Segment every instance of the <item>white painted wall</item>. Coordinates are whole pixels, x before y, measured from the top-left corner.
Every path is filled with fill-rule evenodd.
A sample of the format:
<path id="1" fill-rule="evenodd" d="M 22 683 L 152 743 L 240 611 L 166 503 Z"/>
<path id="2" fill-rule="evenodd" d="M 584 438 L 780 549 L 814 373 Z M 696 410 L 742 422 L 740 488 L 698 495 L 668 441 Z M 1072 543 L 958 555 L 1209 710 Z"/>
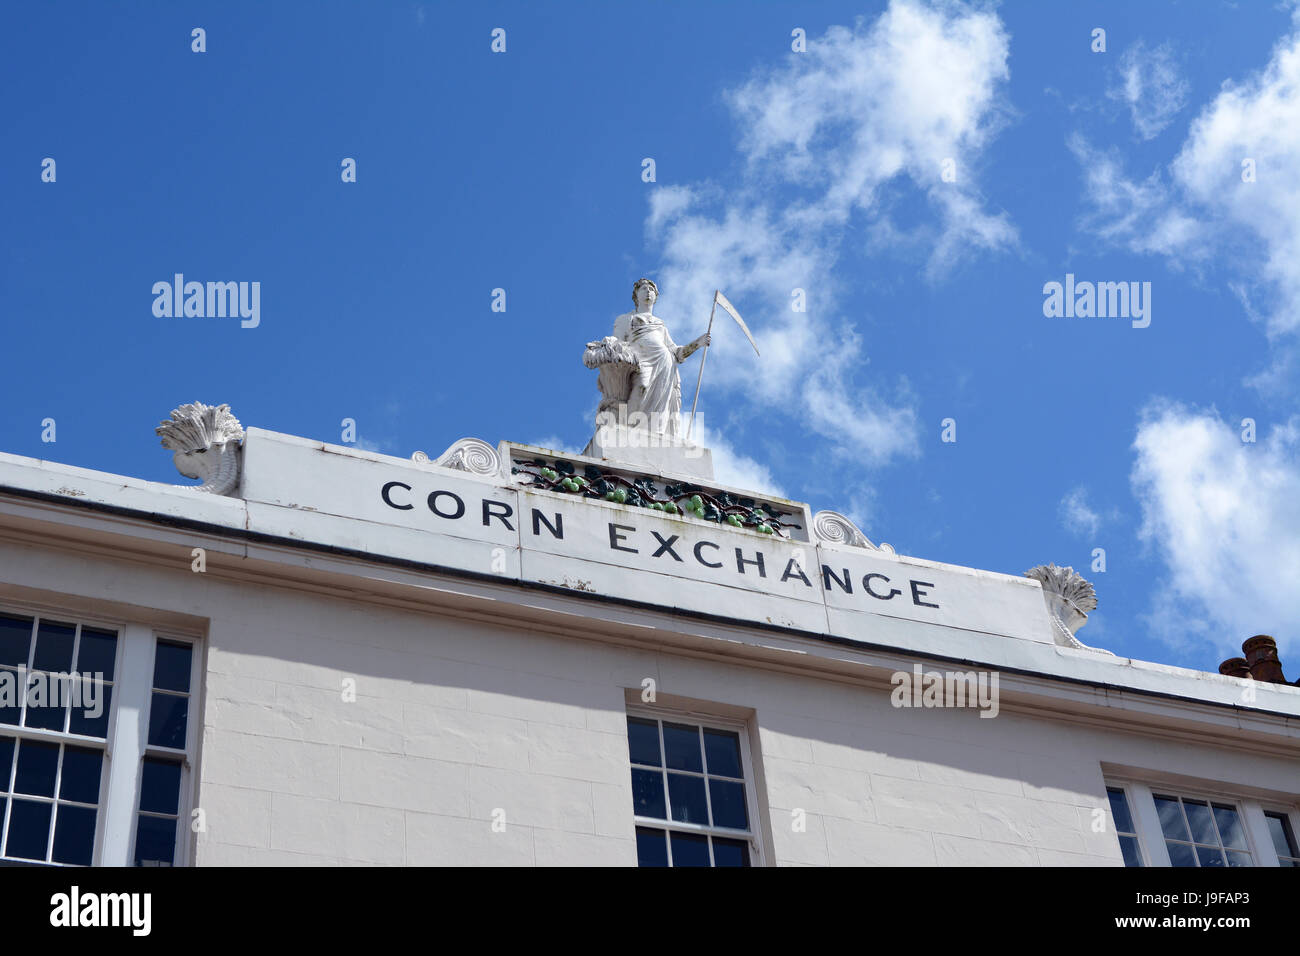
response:
<path id="1" fill-rule="evenodd" d="M 894 709 L 886 689 L 759 666 L 721 662 L 654 648 L 654 633 L 639 647 L 568 638 L 512 624 L 484 622 L 227 579 L 219 569 L 194 575 L 185 563 L 123 564 L 120 556 L 82 554 L 0 542 L 0 599 L 50 588 L 96 605 L 182 613 L 208 619 L 200 780 L 195 805 L 206 810 L 208 829 L 194 848 L 197 864 L 635 864 L 625 724 L 625 692 L 654 677 L 660 693 L 751 711 L 771 858 L 778 864 L 1119 864 L 1114 836 L 1091 831 L 1092 809 L 1105 806 L 1102 762 L 1289 792 L 1298 791 L 1294 759 L 1254 755 L 1013 712 L 982 720 L 975 711 Z M 791 809 L 807 811 L 807 832 L 791 832 Z M 506 810 L 507 830 L 494 834 L 490 819 L 495 808 Z M 356 679 L 357 702 L 342 701 L 342 682 Z"/>

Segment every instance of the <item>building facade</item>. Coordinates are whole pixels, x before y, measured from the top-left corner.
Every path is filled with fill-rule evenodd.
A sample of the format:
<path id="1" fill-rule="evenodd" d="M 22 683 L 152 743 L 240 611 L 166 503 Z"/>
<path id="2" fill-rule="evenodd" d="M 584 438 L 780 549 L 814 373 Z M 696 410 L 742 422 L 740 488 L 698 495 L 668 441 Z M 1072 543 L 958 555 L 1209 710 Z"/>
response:
<path id="1" fill-rule="evenodd" d="M 411 461 L 240 426 L 226 410 L 184 405 L 160 430 L 181 471 L 204 485 L 174 486 L 0 454 L 0 855 L 8 862 L 116 865 L 1296 865 L 1300 810 L 1300 687 L 1119 658 L 1074 637 L 1093 604 L 1086 581 L 1052 565 L 1018 577 L 910 558 L 871 541 L 842 516 L 750 490 L 720 487 L 687 442 L 613 457 L 610 440 L 585 457 L 504 442 L 459 441 L 435 460 L 418 453 Z"/>

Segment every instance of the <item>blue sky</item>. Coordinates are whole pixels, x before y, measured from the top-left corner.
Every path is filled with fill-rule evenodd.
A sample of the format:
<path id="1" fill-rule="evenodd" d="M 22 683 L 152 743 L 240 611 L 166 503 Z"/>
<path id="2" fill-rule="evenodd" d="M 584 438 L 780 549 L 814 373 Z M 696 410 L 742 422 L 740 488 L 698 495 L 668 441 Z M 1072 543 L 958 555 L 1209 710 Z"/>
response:
<path id="1" fill-rule="evenodd" d="M 462 436 L 583 446 L 598 394 L 580 351 L 628 307 L 632 280 L 650 274 L 662 288 L 657 310 L 681 343 L 704 330 L 712 289 L 720 286 L 748 319 L 764 355 L 757 360 L 734 326 L 717 325 L 700 404 L 722 477 L 852 515 L 868 536 L 920 557 L 1012 573 L 1049 561 L 1076 566 L 1095 583 L 1101 605 L 1079 637 L 1120 654 L 1211 670 L 1254 632 L 1278 636 L 1289 671 L 1300 671 L 1300 419 L 1296 412 L 1295 333 L 1300 321 L 1300 38 L 1290 5 L 1217 3 L 894 3 L 439 4 L 423 3 L 28 4 L 9 9 L 0 41 L 6 92 L 0 228 L 6 371 L 0 402 L 0 450 L 159 481 L 180 481 L 152 426 L 182 401 L 227 402 L 244 424 L 338 443 L 343 418 L 355 418 L 361 445 L 392 455 L 435 454 Z M 189 279 L 261 282 L 261 323 L 154 317 L 152 286 L 179 271 Z M 1151 320 L 1045 317 L 1043 285 L 1078 280 L 1151 282 Z M 357 183 L 340 182 L 342 158 L 357 160 Z M 191 52 L 192 28 L 206 30 L 206 53 Z M 699 358 L 681 368 L 688 402 Z M 41 182 L 43 158 L 56 159 L 56 182 Z M 44 418 L 56 419 L 56 443 L 41 442 Z M 506 29 L 506 52 L 489 49 L 495 27 Z M 1257 441 L 1241 441 L 1243 417 L 1256 421 Z M 494 288 L 506 289 L 506 312 L 491 311 Z M 945 418 L 956 420 L 956 442 L 940 440 Z M 792 51 L 793 29 L 806 31 L 807 52 Z M 807 311 L 791 310 L 793 289 L 804 289 Z M 1106 571 L 1092 571 L 1094 548 L 1105 548 Z M 655 183 L 642 181 L 644 158 L 655 160 Z"/>

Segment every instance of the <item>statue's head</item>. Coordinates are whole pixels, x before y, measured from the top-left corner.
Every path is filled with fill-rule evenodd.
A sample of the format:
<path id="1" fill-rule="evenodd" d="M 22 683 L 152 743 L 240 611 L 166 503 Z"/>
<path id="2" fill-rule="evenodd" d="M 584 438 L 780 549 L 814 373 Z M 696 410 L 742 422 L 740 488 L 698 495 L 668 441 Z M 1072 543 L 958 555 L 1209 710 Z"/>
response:
<path id="1" fill-rule="evenodd" d="M 637 280 L 632 290 L 632 299 L 638 310 L 647 310 L 652 307 L 658 296 L 658 289 L 656 284 L 653 280 L 644 277 Z"/>

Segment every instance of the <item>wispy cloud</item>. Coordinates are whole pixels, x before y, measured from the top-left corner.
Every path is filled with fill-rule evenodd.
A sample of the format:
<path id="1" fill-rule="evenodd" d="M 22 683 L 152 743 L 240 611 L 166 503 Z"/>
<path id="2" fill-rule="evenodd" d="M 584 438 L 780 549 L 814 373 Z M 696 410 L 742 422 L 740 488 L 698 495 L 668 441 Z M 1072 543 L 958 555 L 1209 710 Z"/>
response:
<path id="1" fill-rule="evenodd" d="M 1140 181 L 1127 177 L 1118 149 L 1103 151 L 1096 149 L 1079 133 L 1068 138 L 1067 145 L 1078 161 L 1084 175 L 1085 195 L 1089 205 L 1080 225 L 1104 241 L 1136 253 L 1176 256 L 1175 265 L 1202 261 L 1210 255 L 1209 238 L 1205 226 L 1177 203 L 1172 185 L 1160 170 Z"/>
<path id="2" fill-rule="evenodd" d="M 1300 179 L 1294 172 L 1300 168 L 1300 31 L 1281 39 L 1264 68 L 1242 81 L 1226 81 L 1218 95 L 1197 115 L 1179 152 L 1169 165 L 1142 180 L 1128 177 L 1116 153 L 1096 151 L 1078 134 L 1069 142 L 1084 171 L 1086 197 L 1091 206 L 1082 226 L 1109 242 L 1132 251 L 1165 255 L 1175 267 L 1208 264 L 1228 270 L 1230 286 L 1242 301 L 1247 314 L 1261 321 L 1277 349 L 1275 374 L 1257 379 L 1257 384 L 1276 386 L 1284 383 L 1282 371 L 1294 365 L 1295 335 L 1300 332 Z M 1154 109 L 1152 117 L 1165 115 Z"/>
<path id="3" fill-rule="evenodd" d="M 770 468 L 753 458 L 738 452 L 724 436 L 698 422 L 692 438 L 711 450 L 714 472 L 714 479 L 720 484 L 739 489 L 783 497 L 789 497 L 774 476 Z"/>
<path id="4" fill-rule="evenodd" d="M 1189 88 L 1174 57 L 1172 47 L 1167 43 L 1150 50 L 1140 40 L 1119 57 L 1117 75 L 1107 92 L 1109 97 L 1124 103 L 1128 106 L 1133 125 L 1139 136 L 1145 140 L 1152 139 L 1166 128 L 1186 104 Z"/>
<path id="5" fill-rule="evenodd" d="M 986 211 L 971 170 L 1006 115 L 1002 89 L 1008 77 L 1008 38 L 996 14 L 955 3 L 935 5 L 896 0 L 874 21 L 830 28 L 802 54 L 790 54 L 724 95 L 742 134 L 738 146 L 739 175 L 722 190 L 708 183 L 661 187 L 652 196 L 645 229 L 662 251 L 661 286 L 666 314 L 697 309 L 722 287 L 750 319 L 764 353 L 758 368 L 742 336 L 715 334 L 711 384 L 768 410 L 793 416 L 805 427 L 830 442 L 838 455 L 873 466 L 918 453 L 920 437 L 914 397 L 905 381 L 865 381 L 866 349 L 852 317 L 843 306 L 845 276 L 859 273 L 864 263 L 848 261 L 845 240 L 856 224 L 875 234 L 891 232 L 890 197 L 905 187 L 926 200 L 933 215 L 919 228 L 929 250 L 919 267 L 937 277 L 966 256 L 1014 245 L 1017 233 L 1004 214 Z M 956 181 L 944 180 L 944 160 L 952 160 Z M 796 311 L 798 289 L 806 299 L 806 311 Z"/>
<path id="6" fill-rule="evenodd" d="M 1062 499 L 1059 506 L 1060 521 L 1065 529 L 1082 537 L 1094 537 L 1101 527 L 1102 519 L 1100 514 L 1089 505 L 1087 498 L 1087 489 L 1081 486 L 1070 490 Z"/>

